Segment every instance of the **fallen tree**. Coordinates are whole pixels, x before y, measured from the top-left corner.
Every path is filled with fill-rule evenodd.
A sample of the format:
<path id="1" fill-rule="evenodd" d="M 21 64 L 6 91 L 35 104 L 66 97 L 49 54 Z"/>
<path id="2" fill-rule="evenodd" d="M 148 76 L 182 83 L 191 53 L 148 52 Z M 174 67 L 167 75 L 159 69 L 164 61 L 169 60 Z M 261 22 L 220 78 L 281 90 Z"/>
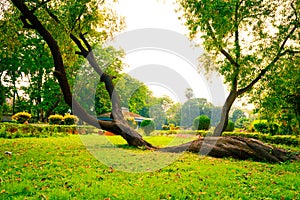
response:
<path id="1" fill-rule="evenodd" d="M 189 151 L 194 153 L 198 153 L 202 155 L 208 155 L 214 157 L 220 158 L 227 157 L 231 157 L 242 160 L 251 159 L 258 161 L 278 162 L 282 162 L 290 160 L 300 160 L 300 154 L 290 152 L 283 149 L 277 148 L 267 144 L 255 139 L 236 136 L 229 136 L 227 137 L 207 137 L 199 139 L 177 146 L 165 148 L 158 150 L 164 152 L 171 152 L 178 153 L 186 151 Z"/>

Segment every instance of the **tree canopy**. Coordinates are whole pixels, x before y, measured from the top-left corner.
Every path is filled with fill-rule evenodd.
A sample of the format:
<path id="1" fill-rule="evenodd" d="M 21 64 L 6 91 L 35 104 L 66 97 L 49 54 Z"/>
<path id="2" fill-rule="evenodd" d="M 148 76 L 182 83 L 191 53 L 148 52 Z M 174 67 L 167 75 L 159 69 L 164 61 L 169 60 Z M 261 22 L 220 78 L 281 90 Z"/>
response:
<path id="1" fill-rule="evenodd" d="M 230 92 L 223 107 L 221 121 L 215 130 L 215 135 L 220 135 L 225 129 L 227 124 L 229 111 L 236 98 L 240 97 L 255 87 L 259 87 L 258 81 L 263 82 L 262 78 L 267 74 L 270 76 L 276 76 L 278 72 L 282 70 L 282 66 L 276 64 L 282 60 L 291 58 L 300 52 L 300 38 L 299 29 L 300 23 L 299 14 L 300 6 L 299 1 L 289 0 L 285 1 L 243 0 L 202 0 L 198 1 L 194 0 L 187 1 L 183 0 L 177 0 L 179 7 L 178 9 L 185 20 L 185 25 L 188 27 L 191 38 L 200 38 L 201 42 L 207 51 L 211 59 L 214 60 L 216 68 L 224 78 L 226 84 L 228 85 Z M 207 66 L 211 70 L 211 65 Z"/>

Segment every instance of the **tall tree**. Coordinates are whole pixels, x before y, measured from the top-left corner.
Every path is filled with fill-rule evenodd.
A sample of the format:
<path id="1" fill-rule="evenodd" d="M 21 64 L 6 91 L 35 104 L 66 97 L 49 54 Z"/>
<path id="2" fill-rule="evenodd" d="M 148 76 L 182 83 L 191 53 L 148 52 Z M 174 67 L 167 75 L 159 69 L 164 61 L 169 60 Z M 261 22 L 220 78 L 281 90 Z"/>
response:
<path id="1" fill-rule="evenodd" d="M 95 40 L 105 38 L 120 27 L 115 26 L 116 21 L 114 16 L 109 16 L 109 12 L 104 12 L 107 10 L 99 10 L 99 6 L 98 1 L 91 0 L 82 2 L 80 1 L 58 1 L 52 0 L 39 2 L 33 1 L 11 0 L 16 8 L 21 12 L 21 19 L 25 28 L 33 29 L 45 40 L 52 54 L 55 70 L 54 74 L 62 90 L 65 102 L 74 108 L 74 113 L 87 122 L 92 125 L 115 133 L 122 136 L 126 140 L 129 145 L 136 146 L 144 146 L 147 148 L 154 148 L 151 144 L 147 142 L 133 129 L 128 125 L 121 111 L 119 96 L 117 95 L 112 81 L 114 77 L 104 72 L 97 61 L 91 46 Z M 100 81 L 103 82 L 112 102 L 112 121 L 102 121 L 95 118 L 86 110 L 73 97 L 67 75 L 65 63 L 71 62 L 73 59 L 67 56 L 73 52 L 85 57 L 94 71 L 98 74 Z M 100 27 L 105 31 L 100 33 L 95 29 Z M 75 42 L 78 49 L 72 48 Z M 65 57 L 63 53 L 65 51 L 69 52 Z M 69 42 L 70 38 L 74 43 Z"/>
<path id="2" fill-rule="evenodd" d="M 265 0 L 202 0 L 198 1 L 194 0 L 177 0 L 179 5 L 179 9 L 185 19 L 185 23 L 189 30 L 191 38 L 200 36 L 207 51 L 214 60 L 219 71 L 224 77 L 230 92 L 224 104 L 220 122 L 213 133 L 218 136 L 225 130 L 228 120 L 228 114 L 232 105 L 237 98 L 241 97 L 255 87 L 259 87 L 258 83 L 267 73 L 276 76 L 281 67 L 275 64 L 280 60 L 296 54 L 300 52 L 299 36 L 300 16 L 300 2 L 295 0 L 278 1 L 274 0 L 267 1 Z"/>
<path id="3" fill-rule="evenodd" d="M 232 113 L 230 117 L 230 119 L 234 122 L 235 122 L 239 119 L 241 118 L 245 118 L 246 117 L 244 113 L 241 109 L 235 109 Z"/>
<path id="4" fill-rule="evenodd" d="M 192 89 L 192 88 L 186 88 L 185 93 L 185 95 L 189 101 L 194 95 L 194 93 Z"/>

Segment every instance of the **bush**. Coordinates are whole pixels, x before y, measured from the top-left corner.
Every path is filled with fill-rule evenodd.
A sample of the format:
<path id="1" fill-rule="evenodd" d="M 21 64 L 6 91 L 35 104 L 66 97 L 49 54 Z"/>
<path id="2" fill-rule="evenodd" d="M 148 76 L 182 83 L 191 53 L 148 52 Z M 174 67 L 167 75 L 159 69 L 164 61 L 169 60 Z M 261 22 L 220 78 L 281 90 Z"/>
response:
<path id="1" fill-rule="evenodd" d="M 162 130 L 169 130 L 169 126 L 167 125 L 162 125 Z"/>
<path id="2" fill-rule="evenodd" d="M 276 123 L 270 123 L 269 126 L 269 130 L 271 135 L 276 135 L 279 131 L 279 125 Z"/>
<path id="3" fill-rule="evenodd" d="M 233 121 L 229 120 L 226 128 L 225 131 L 234 131 L 235 123 Z"/>
<path id="4" fill-rule="evenodd" d="M 28 122 L 31 117 L 31 114 L 30 114 L 26 112 L 19 112 L 12 116 L 12 120 L 18 121 L 17 122 L 22 124 L 26 122 L 26 121 Z"/>
<path id="5" fill-rule="evenodd" d="M 63 118 L 63 116 L 58 114 L 54 114 L 56 115 L 51 115 L 48 117 L 49 123 L 50 124 L 54 124 L 58 125 L 62 124 Z"/>
<path id="6" fill-rule="evenodd" d="M 155 123 L 151 120 L 146 120 L 148 119 L 142 121 L 140 127 L 141 125 L 142 130 L 144 131 L 147 136 L 151 134 L 150 133 L 154 131 L 156 126 L 155 127 Z"/>
<path id="7" fill-rule="evenodd" d="M 126 120 L 129 126 L 135 129 L 137 128 L 137 124 L 134 118 L 135 117 L 129 117 L 127 118 L 126 119 Z"/>
<path id="8" fill-rule="evenodd" d="M 210 118 L 208 116 L 204 115 L 202 115 L 198 116 L 198 117 L 194 119 L 193 124 L 193 128 L 196 130 L 208 130 L 210 126 Z"/>
<path id="9" fill-rule="evenodd" d="M 28 124 L 24 124 L 6 123 L 0 123 L 0 137 L 3 138 L 13 139 L 14 138 L 34 137 L 43 138 L 53 136 L 57 137 L 58 136 L 66 136 L 72 133 L 76 133 L 76 126 L 68 126 L 64 125 L 60 126 L 46 125 L 41 126 Z"/>
<path id="10" fill-rule="evenodd" d="M 237 119 L 237 120 L 235 124 L 235 127 L 240 128 L 246 129 L 250 124 L 249 119 L 247 118 L 241 118 Z"/>
<path id="11" fill-rule="evenodd" d="M 262 133 L 267 133 L 269 132 L 269 128 L 266 120 L 255 120 L 253 123 L 253 127 L 255 131 Z"/>
<path id="12" fill-rule="evenodd" d="M 73 125 L 77 123 L 78 121 L 78 117 L 74 115 L 72 115 L 68 113 L 68 114 L 65 115 L 62 120 L 63 120 L 65 125 Z"/>
<path id="13" fill-rule="evenodd" d="M 171 130 L 175 130 L 176 129 L 175 124 L 169 124 L 170 131 Z"/>

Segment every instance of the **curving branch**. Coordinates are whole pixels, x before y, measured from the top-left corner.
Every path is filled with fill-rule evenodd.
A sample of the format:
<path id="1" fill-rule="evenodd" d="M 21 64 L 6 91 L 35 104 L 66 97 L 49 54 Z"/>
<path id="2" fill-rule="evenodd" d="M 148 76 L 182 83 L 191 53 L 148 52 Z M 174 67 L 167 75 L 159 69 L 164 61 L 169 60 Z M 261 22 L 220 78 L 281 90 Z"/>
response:
<path id="1" fill-rule="evenodd" d="M 281 56 L 285 54 L 289 52 L 289 50 L 284 51 L 284 54 L 283 53 L 283 51 L 287 42 L 291 37 L 295 31 L 299 28 L 299 23 L 298 23 L 294 25 L 294 26 L 291 30 L 287 35 L 280 46 L 277 51 L 277 53 L 273 60 L 263 69 L 260 72 L 255 79 L 251 82 L 245 87 L 238 90 L 238 95 L 240 95 L 251 89 L 265 74 L 281 57 Z"/>
<path id="2" fill-rule="evenodd" d="M 223 48 L 221 46 L 219 43 L 218 39 L 216 37 L 212 27 L 208 21 L 207 22 L 206 24 L 209 30 L 209 32 L 211 35 L 211 36 L 219 50 L 230 62 L 232 65 L 237 66 L 238 66 L 238 64 L 228 52 Z"/>

